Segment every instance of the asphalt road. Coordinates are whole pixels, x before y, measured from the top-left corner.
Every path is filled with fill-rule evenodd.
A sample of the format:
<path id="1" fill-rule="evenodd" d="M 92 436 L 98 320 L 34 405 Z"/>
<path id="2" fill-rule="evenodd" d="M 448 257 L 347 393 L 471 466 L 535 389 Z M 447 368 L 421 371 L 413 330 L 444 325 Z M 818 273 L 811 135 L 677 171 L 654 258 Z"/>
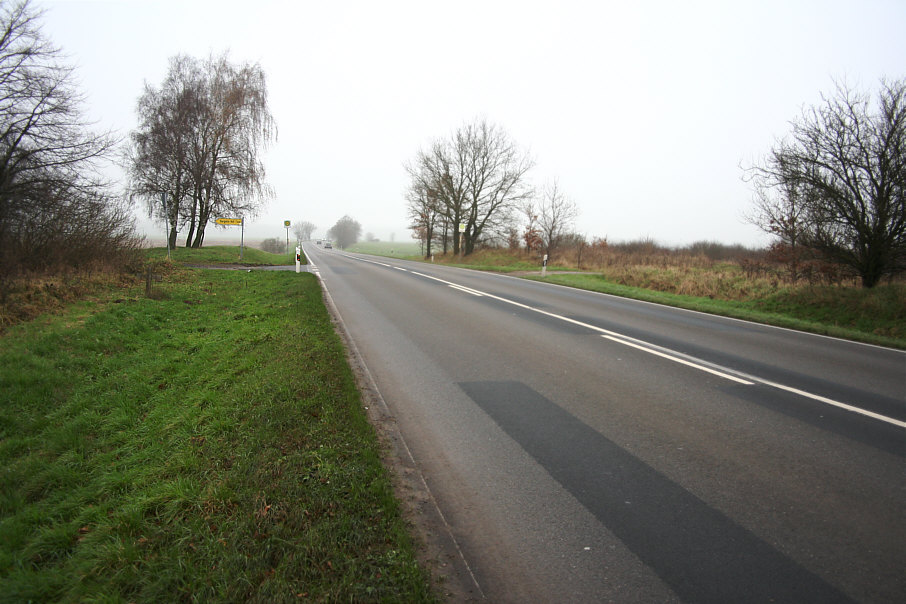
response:
<path id="1" fill-rule="evenodd" d="M 345 253 L 305 244 L 312 271 L 319 274 L 397 424 L 477 583 L 468 596 L 495 602 L 906 602 L 906 353 L 496 275 Z"/>

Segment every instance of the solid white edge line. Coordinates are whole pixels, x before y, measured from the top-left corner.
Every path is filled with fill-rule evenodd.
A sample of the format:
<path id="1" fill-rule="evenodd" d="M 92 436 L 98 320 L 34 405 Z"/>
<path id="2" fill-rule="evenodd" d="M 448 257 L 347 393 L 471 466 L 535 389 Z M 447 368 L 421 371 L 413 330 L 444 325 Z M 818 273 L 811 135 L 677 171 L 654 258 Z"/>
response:
<path id="1" fill-rule="evenodd" d="M 753 385 L 753 382 L 748 381 L 723 372 L 717 371 L 708 367 L 698 364 L 670 355 L 617 338 L 607 335 L 602 335 L 602 337 L 621 344 L 632 347 L 645 352 L 709 373 L 733 381 L 746 385 Z"/>
<path id="2" fill-rule="evenodd" d="M 906 422 L 902 421 L 867 410 L 844 403 L 792 387 L 762 379 L 756 378 L 762 384 L 789 392 L 849 411 L 879 420 L 902 428 L 906 428 Z"/>

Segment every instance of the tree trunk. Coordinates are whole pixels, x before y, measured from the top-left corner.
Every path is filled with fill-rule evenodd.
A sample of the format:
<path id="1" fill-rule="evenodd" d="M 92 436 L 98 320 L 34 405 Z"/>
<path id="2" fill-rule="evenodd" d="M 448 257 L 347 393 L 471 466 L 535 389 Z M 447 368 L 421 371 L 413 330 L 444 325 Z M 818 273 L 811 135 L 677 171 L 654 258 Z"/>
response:
<path id="1" fill-rule="evenodd" d="M 428 225 L 426 228 L 426 239 L 425 258 L 428 259 L 431 257 L 431 249 L 432 241 L 434 234 L 434 229 L 433 225 Z"/>
<path id="2" fill-rule="evenodd" d="M 196 231 L 195 238 L 192 244 L 192 248 L 195 249 L 201 248 L 203 244 L 206 222 L 202 220 L 202 216 L 199 216 L 198 227 Z"/>
<path id="3" fill-rule="evenodd" d="M 205 233 L 205 228 L 210 218 L 211 209 L 209 204 L 205 203 L 199 210 L 198 215 L 197 229 L 196 232 L 195 239 L 192 245 L 192 249 L 197 249 L 202 247 Z"/>
<path id="4" fill-rule="evenodd" d="M 195 230 L 195 222 L 197 213 L 198 203 L 198 197 L 193 195 L 192 206 L 189 222 L 189 229 L 187 237 L 185 246 L 187 248 L 191 247 L 191 244 Z"/>
<path id="5" fill-rule="evenodd" d="M 860 273 L 861 281 L 863 288 L 872 288 L 879 283 L 883 275 L 883 268 L 884 262 L 874 254 L 863 263 Z"/>

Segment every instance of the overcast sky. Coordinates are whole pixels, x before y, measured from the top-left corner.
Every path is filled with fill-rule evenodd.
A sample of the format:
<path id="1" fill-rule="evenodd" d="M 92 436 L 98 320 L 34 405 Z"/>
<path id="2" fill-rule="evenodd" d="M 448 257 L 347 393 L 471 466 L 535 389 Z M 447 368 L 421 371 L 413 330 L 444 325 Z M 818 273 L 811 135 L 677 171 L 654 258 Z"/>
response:
<path id="1" fill-rule="evenodd" d="M 88 100 L 87 112 L 100 129 L 115 129 L 124 137 L 136 126 L 135 105 L 146 81 L 158 86 L 166 76 L 168 59 L 180 52 L 202 58 L 228 50 L 234 62 L 259 62 L 267 74 L 270 103 L 280 136 L 264 156 L 268 179 L 277 196 L 246 229 L 248 238 L 284 237 L 283 220 L 309 220 L 323 233 L 346 213 L 381 239 L 410 240 L 403 197 L 408 181 L 403 165 L 433 140 L 480 116 L 501 127 L 537 161 L 530 178 L 538 186 L 554 178 L 580 208 L 576 231 L 614 241 L 648 237 L 675 246 L 703 239 L 760 246 L 769 240 L 741 218 L 753 200 L 741 168 L 764 154 L 806 105 L 817 104 L 838 80 L 876 91 L 879 79 L 906 77 L 906 0 L 655 1 L 611 2 L 536 1 L 362 1 L 36 0 L 45 11 L 44 33 L 70 57 Z M 159 229 L 145 221 L 142 228 L 155 237 Z M 210 230 L 207 240 L 223 237 L 223 232 Z"/>

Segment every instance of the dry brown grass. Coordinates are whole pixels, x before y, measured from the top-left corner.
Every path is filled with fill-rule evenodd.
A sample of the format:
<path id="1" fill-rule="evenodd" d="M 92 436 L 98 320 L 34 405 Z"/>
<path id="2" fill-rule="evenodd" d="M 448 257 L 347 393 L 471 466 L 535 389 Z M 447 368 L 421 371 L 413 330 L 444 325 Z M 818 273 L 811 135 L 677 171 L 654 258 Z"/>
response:
<path id="1" fill-rule="evenodd" d="M 7 284 L 3 298 L 0 302 L 0 333 L 12 325 L 33 319 L 43 314 L 60 312 L 68 305 L 76 301 L 85 299 L 102 291 L 133 288 L 138 281 L 136 276 L 103 272 L 95 272 L 73 275 L 29 275 Z"/>
<path id="2" fill-rule="evenodd" d="M 612 245 L 598 239 L 581 249 L 573 248 L 562 250 L 554 260 L 553 267 L 599 273 L 608 280 L 618 284 L 675 294 L 725 300 L 749 300 L 773 294 L 782 289 L 793 289 L 817 286 L 839 286 L 844 287 L 857 285 L 857 280 L 841 271 L 800 271 L 798 279 L 791 279 L 791 270 L 782 263 L 772 261 L 766 250 L 748 250 L 740 246 L 694 245 L 688 248 L 674 249 L 662 247 L 651 241 L 642 241 Z"/>
<path id="3" fill-rule="evenodd" d="M 143 272 L 148 263 L 137 257 L 127 264 L 121 261 L 111 264 L 95 262 L 77 269 L 58 267 L 40 272 L 19 272 L 15 278 L 8 278 L 0 282 L 0 333 L 13 325 L 33 319 L 45 313 L 58 313 L 74 302 L 96 298 L 113 298 L 141 295 L 144 290 L 138 287 L 142 282 Z M 158 273 L 170 270 L 163 262 L 152 261 L 154 271 Z"/>

